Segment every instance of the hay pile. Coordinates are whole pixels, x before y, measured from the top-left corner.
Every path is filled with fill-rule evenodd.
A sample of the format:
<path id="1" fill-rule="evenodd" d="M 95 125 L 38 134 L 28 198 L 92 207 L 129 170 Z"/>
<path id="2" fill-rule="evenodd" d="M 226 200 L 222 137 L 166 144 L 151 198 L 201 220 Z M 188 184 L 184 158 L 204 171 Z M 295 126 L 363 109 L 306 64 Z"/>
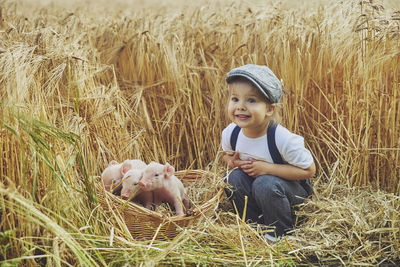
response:
<path id="1" fill-rule="evenodd" d="M 299 220 L 298 228 L 294 230 L 292 235 L 284 238 L 293 248 L 292 253 L 298 254 L 304 257 L 322 262 L 350 263 L 357 265 L 396 261 L 399 263 L 400 255 L 400 200 L 399 196 L 374 189 L 370 187 L 357 188 L 344 185 L 327 184 L 323 183 L 316 188 L 317 193 L 310 200 L 306 201 L 297 213 Z"/>

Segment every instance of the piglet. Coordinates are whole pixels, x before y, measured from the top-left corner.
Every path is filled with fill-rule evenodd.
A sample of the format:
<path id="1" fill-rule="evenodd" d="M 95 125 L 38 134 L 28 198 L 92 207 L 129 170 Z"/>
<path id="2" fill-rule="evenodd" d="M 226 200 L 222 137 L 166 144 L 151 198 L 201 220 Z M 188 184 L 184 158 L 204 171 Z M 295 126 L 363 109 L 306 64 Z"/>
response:
<path id="1" fill-rule="evenodd" d="M 122 163 L 118 163 L 117 161 L 113 160 L 112 160 L 104 170 L 101 175 L 102 180 L 106 191 L 110 191 L 111 188 L 110 188 L 113 183 L 114 185 L 122 179 L 123 175 L 121 171 Z"/>
<path id="2" fill-rule="evenodd" d="M 153 193 L 154 203 L 156 206 L 160 205 L 164 201 L 165 201 L 174 206 L 177 216 L 184 215 L 183 206 L 182 208 L 181 200 L 187 211 L 189 207 L 189 201 L 186 195 L 186 191 L 182 183 L 174 174 L 175 170 L 168 162 L 164 165 L 155 162 L 151 162 L 144 170 L 143 175 L 139 182 L 139 184 L 143 191 L 152 191 Z M 145 202 L 145 207 L 147 204 Z"/>
<path id="3" fill-rule="evenodd" d="M 128 170 L 122 179 L 122 183 L 121 198 L 125 200 L 129 199 L 134 192 L 138 190 L 139 190 L 132 200 L 136 201 L 142 204 L 145 208 L 150 209 L 151 209 L 152 204 L 153 200 L 153 193 L 154 192 L 141 190 L 141 189 L 138 184 L 139 181 L 142 177 L 143 173 L 143 169 L 130 169 L 132 170 Z"/>
<path id="4" fill-rule="evenodd" d="M 117 186 L 121 181 L 126 172 L 131 169 L 143 169 L 147 166 L 143 161 L 139 160 L 126 160 L 122 163 L 118 163 L 117 161 L 113 160 L 112 160 L 104 170 L 101 175 L 102 180 L 104 184 L 106 191 L 110 191 L 111 187 L 111 185 Z M 120 189 L 120 186 L 112 188 L 114 192 Z"/>
<path id="5" fill-rule="evenodd" d="M 148 166 L 143 161 L 136 159 L 132 160 L 125 160 L 123 163 L 123 169 L 124 173 L 131 169 L 140 169 L 142 170 L 146 168 Z"/>

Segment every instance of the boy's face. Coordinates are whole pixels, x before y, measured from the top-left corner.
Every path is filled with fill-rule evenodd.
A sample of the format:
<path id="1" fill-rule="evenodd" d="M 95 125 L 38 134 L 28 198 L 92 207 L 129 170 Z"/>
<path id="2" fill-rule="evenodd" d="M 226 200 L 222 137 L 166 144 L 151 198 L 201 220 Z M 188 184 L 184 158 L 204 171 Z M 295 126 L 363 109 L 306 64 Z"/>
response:
<path id="1" fill-rule="evenodd" d="M 249 134 L 253 133 L 257 135 L 261 131 L 264 135 L 273 112 L 276 106 L 268 104 L 265 98 L 258 89 L 245 82 L 235 82 L 228 85 L 230 92 L 230 97 L 228 107 L 228 115 L 231 121 L 236 124 Z M 247 136 L 252 137 L 254 136 Z"/>

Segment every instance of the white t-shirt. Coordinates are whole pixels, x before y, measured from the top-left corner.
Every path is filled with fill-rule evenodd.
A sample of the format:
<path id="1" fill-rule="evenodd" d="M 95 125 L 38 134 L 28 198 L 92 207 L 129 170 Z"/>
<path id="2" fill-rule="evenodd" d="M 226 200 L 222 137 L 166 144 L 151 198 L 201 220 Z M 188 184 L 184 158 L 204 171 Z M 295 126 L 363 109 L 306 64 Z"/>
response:
<path id="1" fill-rule="evenodd" d="M 275 139 L 277 148 L 280 153 L 283 160 L 292 165 L 305 169 L 311 166 L 313 162 L 313 158 L 309 150 L 304 147 L 304 138 L 291 132 L 283 126 L 278 125 L 275 134 Z M 268 148 L 267 135 L 256 138 L 250 138 L 245 136 L 242 131 L 240 131 L 238 137 L 236 145 L 236 151 L 239 152 L 239 156 L 241 160 L 249 160 L 251 157 L 257 160 L 262 160 L 273 163 L 273 161 Z M 231 123 L 222 131 L 222 150 L 233 150 L 230 143 L 231 134 L 236 125 L 237 124 Z"/>

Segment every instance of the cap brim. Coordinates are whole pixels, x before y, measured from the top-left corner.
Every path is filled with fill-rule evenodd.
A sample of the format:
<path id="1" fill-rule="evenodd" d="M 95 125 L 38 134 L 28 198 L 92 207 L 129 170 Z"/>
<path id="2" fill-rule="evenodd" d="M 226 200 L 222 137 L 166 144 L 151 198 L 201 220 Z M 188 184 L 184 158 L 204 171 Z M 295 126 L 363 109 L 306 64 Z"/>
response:
<path id="1" fill-rule="evenodd" d="M 226 78 L 226 82 L 230 82 L 236 77 L 243 77 L 250 81 L 253 85 L 257 87 L 262 94 L 267 98 L 268 102 L 273 103 L 273 101 L 271 101 L 271 96 L 266 93 L 263 89 L 258 83 L 256 80 L 255 80 L 250 76 L 243 73 L 237 73 L 230 75 Z"/>

